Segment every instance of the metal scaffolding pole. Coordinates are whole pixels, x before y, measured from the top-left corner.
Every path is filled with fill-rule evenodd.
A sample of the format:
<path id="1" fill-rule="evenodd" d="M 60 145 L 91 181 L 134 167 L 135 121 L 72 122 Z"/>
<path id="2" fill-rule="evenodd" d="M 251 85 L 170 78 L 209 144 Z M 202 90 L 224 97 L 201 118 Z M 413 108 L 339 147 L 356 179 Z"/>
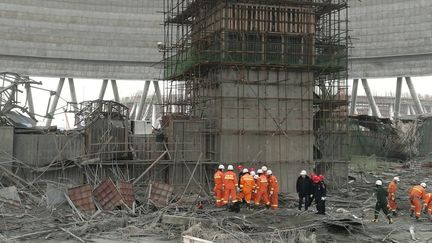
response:
<path id="1" fill-rule="evenodd" d="M 104 79 L 103 81 L 99 95 L 99 100 L 103 100 L 105 93 L 108 83 L 108 79 Z"/>
<path id="2" fill-rule="evenodd" d="M 358 79 L 354 79 L 353 81 L 353 85 L 352 90 L 351 100 L 350 115 L 354 115 L 356 110 L 357 94 L 359 80 Z"/>
<path id="3" fill-rule="evenodd" d="M 402 84 L 402 77 L 397 77 L 396 94 L 395 102 L 394 117 L 397 118 L 400 116 L 400 108 L 401 102 Z"/>
<path id="4" fill-rule="evenodd" d="M 71 96 L 72 104 L 72 105 L 74 112 L 77 112 L 78 110 L 78 104 L 77 100 L 75 87 L 73 78 L 68 78 L 69 87 Z"/>
<path id="5" fill-rule="evenodd" d="M 144 110 L 145 103 L 149 89 L 150 83 L 150 81 L 145 81 L 144 89 L 142 94 L 141 98 L 137 111 L 135 118 L 135 120 L 140 120 L 142 118 Z"/>
<path id="6" fill-rule="evenodd" d="M 32 114 L 34 114 L 34 106 L 32 92 L 30 84 L 26 83 L 28 84 L 25 84 L 25 86 L 27 97 L 29 112 Z"/>
<path id="7" fill-rule="evenodd" d="M 114 99 L 116 102 L 120 102 L 119 92 L 118 91 L 118 87 L 116 81 L 117 80 L 111 80 L 112 90 L 113 88 Z"/>
<path id="8" fill-rule="evenodd" d="M 374 116 L 381 117 L 381 115 L 378 106 L 377 106 L 374 98 L 372 94 L 369 86 L 368 83 L 367 79 L 360 79 L 362 80 L 362 84 L 366 93 L 369 103 L 370 106 L 372 111 L 372 115 Z"/>
<path id="9" fill-rule="evenodd" d="M 53 119 L 54 118 L 54 114 L 57 107 L 58 101 L 60 97 L 61 92 L 64 84 L 65 78 L 60 78 L 57 88 L 54 98 L 53 102 L 47 115 L 48 117 L 46 124 L 46 127 L 50 127 Z"/>
<path id="10" fill-rule="evenodd" d="M 416 114 L 423 114 L 424 112 L 421 102 L 417 94 L 414 86 L 412 82 L 411 77 L 405 77 L 406 82 L 410 92 L 411 96 L 414 101 L 415 109 Z"/>

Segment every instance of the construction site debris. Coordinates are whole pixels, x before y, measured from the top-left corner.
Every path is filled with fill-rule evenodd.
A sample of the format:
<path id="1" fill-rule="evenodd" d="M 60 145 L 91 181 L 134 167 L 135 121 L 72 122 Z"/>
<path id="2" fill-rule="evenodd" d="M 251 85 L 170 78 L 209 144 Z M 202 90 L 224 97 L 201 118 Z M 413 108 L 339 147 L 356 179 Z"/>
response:
<path id="1" fill-rule="evenodd" d="M 158 208 L 162 208 L 167 206 L 174 189 L 171 185 L 166 184 L 157 182 L 154 182 L 150 184 L 149 195 L 149 202 L 150 202 Z"/>
<path id="2" fill-rule="evenodd" d="M 96 210 L 93 198 L 91 185 L 86 184 L 86 185 L 79 186 L 71 188 L 68 189 L 67 197 L 66 198 L 70 200 L 71 206 L 75 207 L 79 210 L 91 214 L 95 212 Z"/>
<path id="3" fill-rule="evenodd" d="M 112 210 L 116 207 L 121 205 L 122 196 L 121 195 L 117 188 L 112 181 L 113 180 L 108 179 L 104 180 L 101 184 L 97 186 L 93 192 L 94 197 L 104 210 Z"/>

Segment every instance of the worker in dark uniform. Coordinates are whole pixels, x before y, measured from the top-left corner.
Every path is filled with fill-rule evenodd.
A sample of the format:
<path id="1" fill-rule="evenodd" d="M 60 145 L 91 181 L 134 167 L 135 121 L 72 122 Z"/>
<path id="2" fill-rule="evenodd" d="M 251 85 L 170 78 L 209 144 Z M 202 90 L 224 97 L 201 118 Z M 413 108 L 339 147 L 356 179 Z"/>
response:
<path id="1" fill-rule="evenodd" d="M 299 197 L 299 202 L 298 209 L 301 210 L 303 202 L 304 200 L 305 210 L 306 212 L 310 204 L 309 202 L 313 193 L 313 186 L 312 181 L 305 170 L 304 170 L 302 171 L 301 171 L 300 175 L 297 180 L 296 187 L 297 192 Z"/>
<path id="2" fill-rule="evenodd" d="M 316 203 L 317 214 L 325 215 L 325 211 L 326 193 L 326 185 L 324 182 L 324 176 L 322 175 L 317 176 L 319 179 L 318 183 L 315 184 L 314 189 L 314 196 Z"/>
<path id="3" fill-rule="evenodd" d="M 376 192 L 377 200 L 375 208 L 374 217 L 373 223 L 374 222 L 378 222 L 378 215 L 381 209 L 388 219 L 389 224 L 391 224 L 394 222 L 393 221 L 388 210 L 387 203 L 387 193 L 386 189 L 382 187 L 382 183 L 383 184 L 381 180 L 377 180 L 375 186 L 376 184 Z"/>

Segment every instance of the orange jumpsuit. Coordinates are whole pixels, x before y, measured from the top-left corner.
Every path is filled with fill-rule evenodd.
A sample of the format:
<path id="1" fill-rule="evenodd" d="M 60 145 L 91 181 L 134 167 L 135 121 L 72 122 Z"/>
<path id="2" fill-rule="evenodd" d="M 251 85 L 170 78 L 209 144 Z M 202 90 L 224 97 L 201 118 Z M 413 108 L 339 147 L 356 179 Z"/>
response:
<path id="1" fill-rule="evenodd" d="M 426 194 L 425 190 L 422 186 L 418 185 L 412 187 L 409 192 L 411 205 L 411 212 L 415 211 L 415 214 L 416 218 L 419 218 L 421 214 L 422 205 L 421 204 L 421 199 L 424 199 Z"/>
<path id="2" fill-rule="evenodd" d="M 254 186 L 255 185 L 252 191 L 251 200 L 253 200 L 255 202 L 257 192 L 256 188 L 257 184 L 257 179 L 254 178 L 254 184 L 255 182 Z"/>
<path id="3" fill-rule="evenodd" d="M 274 175 L 270 175 L 268 179 L 269 185 L 270 204 L 271 208 L 274 210 L 278 208 L 278 197 L 279 187 L 277 179 Z"/>
<path id="4" fill-rule="evenodd" d="M 245 200 L 249 205 L 252 197 L 252 192 L 254 189 L 255 185 L 255 181 L 251 175 L 250 174 L 246 174 L 242 176 L 240 180 L 240 187 L 242 190 L 243 191 L 238 194 L 238 200 L 246 199 Z"/>
<path id="5" fill-rule="evenodd" d="M 432 217 L 432 193 L 427 193 L 424 198 L 424 207 L 425 211 L 427 208 L 427 210 L 429 217 Z"/>
<path id="6" fill-rule="evenodd" d="M 227 171 L 224 175 L 223 186 L 224 184 L 224 199 L 223 203 L 226 204 L 230 201 L 234 203 L 237 202 L 236 195 L 236 190 L 238 185 L 237 182 L 237 174 L 232 171 Z"/>
<path id="7" fill-rule="evenodd" d="M 223 200 L 224 196 L 223 187 L 224 173 L 220 170 L 218 170 L 214 175 L 214 185 L 215 183 L 214 189 L 216 200 L 216 207 L 220 207 L 223 206 Z"/>
<path id="8" fill-rule="evenodd" d="M 397 208 L 396 200 L 396 196 L 395 194 L 397 190 L 397 183 L 395 181 L 391 181 L 388 186 L 388 208 L 393 212 L 395 212 Z"/>
<path id="9" fill-rule="evenodd" d="M 270 205 L 270 203 L 268 197 L 268 180 L 266 175 L 262 175 L 257 179 L 257 183 L 256 187 L 257 193 L 255 199 L 255 205 L 260 205 L 260 202 L 263 201 L 266 205 Z"/>

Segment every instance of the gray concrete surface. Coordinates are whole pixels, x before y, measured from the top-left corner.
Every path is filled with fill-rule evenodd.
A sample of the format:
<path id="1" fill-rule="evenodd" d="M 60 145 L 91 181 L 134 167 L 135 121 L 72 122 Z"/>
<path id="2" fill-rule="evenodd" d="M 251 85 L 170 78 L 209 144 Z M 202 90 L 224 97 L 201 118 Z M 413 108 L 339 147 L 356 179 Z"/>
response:
<path id="1" fill-rule="evenodd" d="M 95 0 L 91 1 L 79 0 L 58 1 L 54 0 L 0 0 L 0 64 L 2 71 L 10 71 L 32 76 L 45 76 L 60 77 L 126 79 L 154 79 L 159 78 L 160 68 L 157 64 L 163 58 L 157 49 L 157 41 L 163 41 L 162 10 L 163 1 L 157 0 Z"/>
<path id="2" fill-rule="evenodd" d="M 361 1 L 353 0 L 348 2 L 350 6 L 349 11 L 349 27 L 351 40 L 353 47 L 350 51 L 350 78 L 373 78 L 407 76 L 415 76 L 432 75 L 432 14 L 432 1 L 428 0 L 407 1 L 405 0 L 363 0 Z"/>

